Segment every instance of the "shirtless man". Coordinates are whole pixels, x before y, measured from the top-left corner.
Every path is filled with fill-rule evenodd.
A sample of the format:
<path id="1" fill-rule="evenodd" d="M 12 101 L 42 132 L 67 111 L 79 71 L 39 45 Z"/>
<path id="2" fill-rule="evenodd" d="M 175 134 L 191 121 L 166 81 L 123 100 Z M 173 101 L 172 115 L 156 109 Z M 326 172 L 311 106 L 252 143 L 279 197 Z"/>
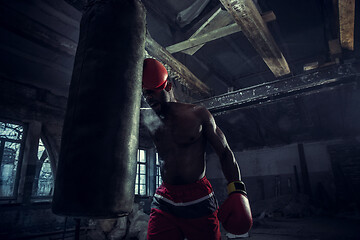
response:
<path id="1" fill-rule="evenodd" d="M 233 233 L 246 232 L 250 229 L 252 221 L 249 205 L 246 197 L 245 186 L 241 181 L 239 167 L 222 131 L 217 127 L 213 117 L 205 107 L 177 102 L 171 89 L 171 84 L 167 80 L 167 71 L 161 63 L 153 59 L 145 59 L 143 75 L 143 95 L 150 106 L 159 117 L 160 124 L 151 134 L 161 160 L 160 170 L 163 181 L 162 185 L 157 189 L 153 199 L 148 231 L 148 239 L 180 240 L 186 238 L 190 240 L 203 240 L 220 239 L 220 233 L 218 215 L 218 206 L 211 185 L 205 175 L 206 168 L 205 153 L 206 144 L 209 142 L 219 157 L 223 173 L 229 184 L 232 199 L 228 199 L 220 209 L 219 217 L 225 228 Z M 234 219 L 234 205 L 241 205 Z"/>

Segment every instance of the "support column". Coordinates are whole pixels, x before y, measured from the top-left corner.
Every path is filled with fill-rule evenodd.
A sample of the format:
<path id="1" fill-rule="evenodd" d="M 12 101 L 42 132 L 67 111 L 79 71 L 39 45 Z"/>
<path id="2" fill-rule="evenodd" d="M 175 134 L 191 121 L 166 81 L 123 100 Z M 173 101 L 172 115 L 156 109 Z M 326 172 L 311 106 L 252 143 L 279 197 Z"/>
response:
<path id="1" fill-rule="evenodd" d="M 32 194 L 36 171 L 36 166 L 38 159 L 37 152 L 38 154 L 38 148 L 39 140 L 41 132 L 42 123 L 37 121 L 30 121 L 26 137 L 22 168 L 21 173 L 19 184 L 19 201 L 25 203 L 30 203 Z"/>
<path id="2" fill-rule="evenodd" d="M 299 143 L 298 146 L 299 157 L 300 163 L 301 173 L 303 185 L 304 193 L 308 195 L 311 199 L 312 197 L 312 193 L 310 181 L 307 165 L 304 151 L 304 147 L 302 143 Z"/>

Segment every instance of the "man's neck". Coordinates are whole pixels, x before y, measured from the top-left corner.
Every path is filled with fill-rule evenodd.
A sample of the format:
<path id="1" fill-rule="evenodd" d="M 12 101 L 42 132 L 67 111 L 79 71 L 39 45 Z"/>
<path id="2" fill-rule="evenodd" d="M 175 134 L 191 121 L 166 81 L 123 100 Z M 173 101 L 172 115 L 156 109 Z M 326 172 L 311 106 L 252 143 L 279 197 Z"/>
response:
<path id="1" fill-rule="evenodd" d="M 170 115 L 173 110 L 173 109 L 177 102 L 176 100 L 172 101 L 169 101 L 162 104 L 161 111 L 158 113 L 157 114 L 162 120 L 166 118 Z"/>
<path id="2" fill-rule="evenodd" d="M 171 102 L 167 102 L 162 104 L 160 112 L 157 113 L 157 114 L 162 120 L 165 119 L 168 114 L 169 114 Z"/>

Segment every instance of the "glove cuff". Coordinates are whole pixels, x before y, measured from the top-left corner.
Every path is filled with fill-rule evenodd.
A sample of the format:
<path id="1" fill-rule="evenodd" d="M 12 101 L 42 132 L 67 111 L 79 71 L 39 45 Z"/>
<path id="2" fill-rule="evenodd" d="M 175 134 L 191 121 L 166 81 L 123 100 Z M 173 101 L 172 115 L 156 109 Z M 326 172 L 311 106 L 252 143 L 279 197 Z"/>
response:
<path id="1" fill-rule="evenodd" d="M 234 181 L 228 184 L 227 187 L 228 195 L 230 195 L 232 193 L 240 193 L 246 196 L 247 196 L 246 189 L 244 182 L 243 182 L 239 180 L 240 181 Z"/>

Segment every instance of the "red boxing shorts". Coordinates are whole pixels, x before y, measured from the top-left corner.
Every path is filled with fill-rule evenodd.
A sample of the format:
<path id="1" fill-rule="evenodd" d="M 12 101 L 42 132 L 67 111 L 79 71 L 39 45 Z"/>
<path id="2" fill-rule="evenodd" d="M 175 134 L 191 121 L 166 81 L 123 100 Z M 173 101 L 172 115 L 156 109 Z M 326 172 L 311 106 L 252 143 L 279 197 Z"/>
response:
<path id="1" fill-rule="evenodd" d="M 219 222 L 217 216 L 218 205 L 210 182 L 205 177 L 192 184 L 180 185 L 172 185 L 164 183 L 157 189 L 153 198 L 152 206 L 148 228 L 147 238 L 150 240 L 183 240 L 185 237 L 189 240 L 221 240 Z"/>

